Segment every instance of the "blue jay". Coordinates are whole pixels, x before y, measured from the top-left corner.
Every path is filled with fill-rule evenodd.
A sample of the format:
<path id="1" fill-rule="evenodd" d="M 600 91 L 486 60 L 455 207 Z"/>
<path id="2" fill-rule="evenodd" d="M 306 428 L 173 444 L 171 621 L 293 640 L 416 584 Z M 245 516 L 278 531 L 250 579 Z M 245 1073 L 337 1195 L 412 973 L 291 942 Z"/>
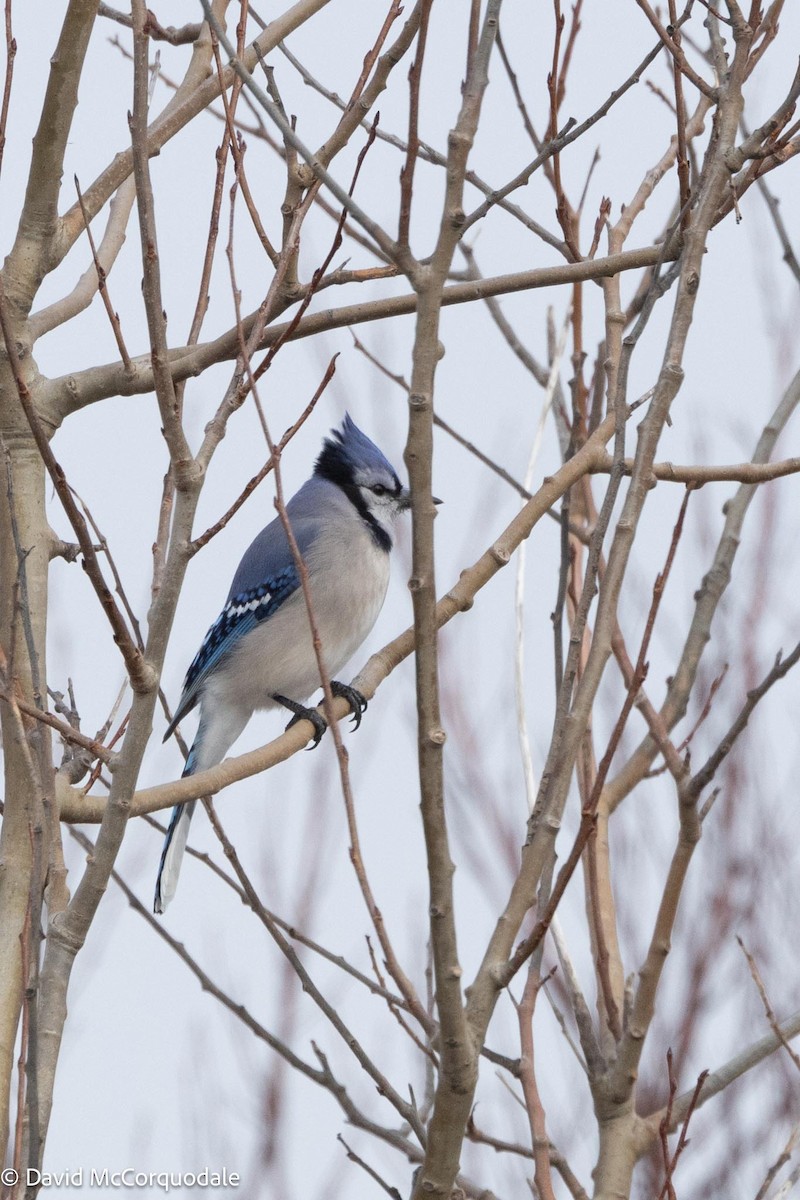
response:
<path id="1" fill-rule="evenodd" d="M 281 706 L 314 724 L 316 746 L 327 725 L 319 713 L 302 704 L 321 684 L 300 577 L 279 516 L 254 539 L 237 569 L 223 611 L 209 630 L 186 675 L 178 708 L 164 738 L 199 703 L 199 728 L 185 763 L 184 777 L 219 763 L 255 711 Z M 410 494 L 380 450 L 346 415 L 343 424 L 324 441 L 312 475 L 285 508 L 308 573 L 313 609 L 328 672 L 334 676 L 358 649 L 374 625 L 387 593 L 393 520 L 410 506 Z M 154 912 L 163 913 L 174 894 L 196 801 L 174 807 L 163 850 L 155 889 Z M 348 699 L 357 728 L 367 701 L 355 690 L 333 680 L 333 692 Z"/>

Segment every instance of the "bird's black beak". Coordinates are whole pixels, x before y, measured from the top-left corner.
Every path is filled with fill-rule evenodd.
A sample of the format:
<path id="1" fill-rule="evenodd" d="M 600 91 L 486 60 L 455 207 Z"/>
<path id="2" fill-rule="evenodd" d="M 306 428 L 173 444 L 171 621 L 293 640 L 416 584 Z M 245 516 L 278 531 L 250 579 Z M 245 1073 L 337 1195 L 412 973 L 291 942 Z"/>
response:
<path id="1" fill-rule="evenodd" d="M 404 511 L 411 508 L 411 490 L 405 489 L 398 498 L 401 510 Z M 441 499 L 434 496 L 432 498 L 433 503 L 437 506 L 443 503 Z"/>

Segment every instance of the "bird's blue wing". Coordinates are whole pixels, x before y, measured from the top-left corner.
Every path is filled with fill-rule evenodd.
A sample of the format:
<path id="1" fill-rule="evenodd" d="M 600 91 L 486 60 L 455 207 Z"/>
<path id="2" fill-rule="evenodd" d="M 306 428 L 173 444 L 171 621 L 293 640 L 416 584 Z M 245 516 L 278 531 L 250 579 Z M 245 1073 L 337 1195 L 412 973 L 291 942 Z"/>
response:
<path id="1" fill-rule="evenodd" d="M 256 586 L 237 593 L 229 598 L 222 612 L 208 631 L 198 652 L 188 669 L 178 709 L 165 735 L 165 739 L 170 736 L 178 722 L 195 706 L 203 683 L 212 671 L 242 637 L 272 615 L 299 587 L 301 578 L 293 561 Z"/>
<path id="2" fill-rule="evenodd" d="M 300 577 L 294 562 L 259 585 L 237 594 L 229 599 L 220 615 L 209 630 L 187 673 L 184 690 L 192 688 L 201 676 L 206 676 L 229 651 L 237 640 L 259 623 L 272 615 L 300 584 Z"/>
<path id="3" fill-rule="evenodd" d="M 176 725 L 198 702 L 203 683 L 240 638 L 274 613 L 299 587 L 300 578 L 282 521 L 277 517 L 259 533 L 245 553 L 237 569 L 223 611 L 209 630 L 187 673 L 179 705 L 165 736 L 169 737 Z M 301 556 L 305 557 L 320 532 L 319 513 L 324 510 L 328 493 L 335 485 L 312 477 L 288 503 L 287 512 Z"/>

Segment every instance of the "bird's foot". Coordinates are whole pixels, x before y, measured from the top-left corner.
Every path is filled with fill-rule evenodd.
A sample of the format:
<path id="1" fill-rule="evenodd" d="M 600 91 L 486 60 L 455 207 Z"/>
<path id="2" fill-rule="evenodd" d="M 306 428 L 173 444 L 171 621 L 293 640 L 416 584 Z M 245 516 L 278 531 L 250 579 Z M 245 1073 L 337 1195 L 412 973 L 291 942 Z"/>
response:
<path id="1" fill-rule="evenodd" d="M 273 694 L 272 699 L 293 713 L 294 715 L 286 727 L 287 731 L 301 720 L 307 720 L 314 726 L 314 733 L 313 742 L 309 749 L 314 749 L 319 743 L 327 727 L 327 720 L 315 709 L 309 708 L 280 694 Z"/>
<path id="2" fill-rule="evenodd" d="M 334 697 L 342 697 L 348 702 L 352 715 L 354 728 L 358 730 L 362 717 L 368 706 L 368 702 L 361 692 L 351 686 L 331 679 L 331 690 Z"/>

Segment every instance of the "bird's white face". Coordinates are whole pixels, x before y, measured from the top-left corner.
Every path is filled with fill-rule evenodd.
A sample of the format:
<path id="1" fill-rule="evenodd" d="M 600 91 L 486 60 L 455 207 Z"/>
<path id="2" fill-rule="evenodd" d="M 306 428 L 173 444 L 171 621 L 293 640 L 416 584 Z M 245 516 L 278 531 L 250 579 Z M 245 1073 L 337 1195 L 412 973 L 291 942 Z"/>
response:
<path id="1" fill-rule="evenodd" d="M 356 472 L 354 482 L 370 515 L 388 532 L 397 516 L 410 507 L 410 493 L 403 487 L 395 474 L 384 469 L 362 470 Z"/>

